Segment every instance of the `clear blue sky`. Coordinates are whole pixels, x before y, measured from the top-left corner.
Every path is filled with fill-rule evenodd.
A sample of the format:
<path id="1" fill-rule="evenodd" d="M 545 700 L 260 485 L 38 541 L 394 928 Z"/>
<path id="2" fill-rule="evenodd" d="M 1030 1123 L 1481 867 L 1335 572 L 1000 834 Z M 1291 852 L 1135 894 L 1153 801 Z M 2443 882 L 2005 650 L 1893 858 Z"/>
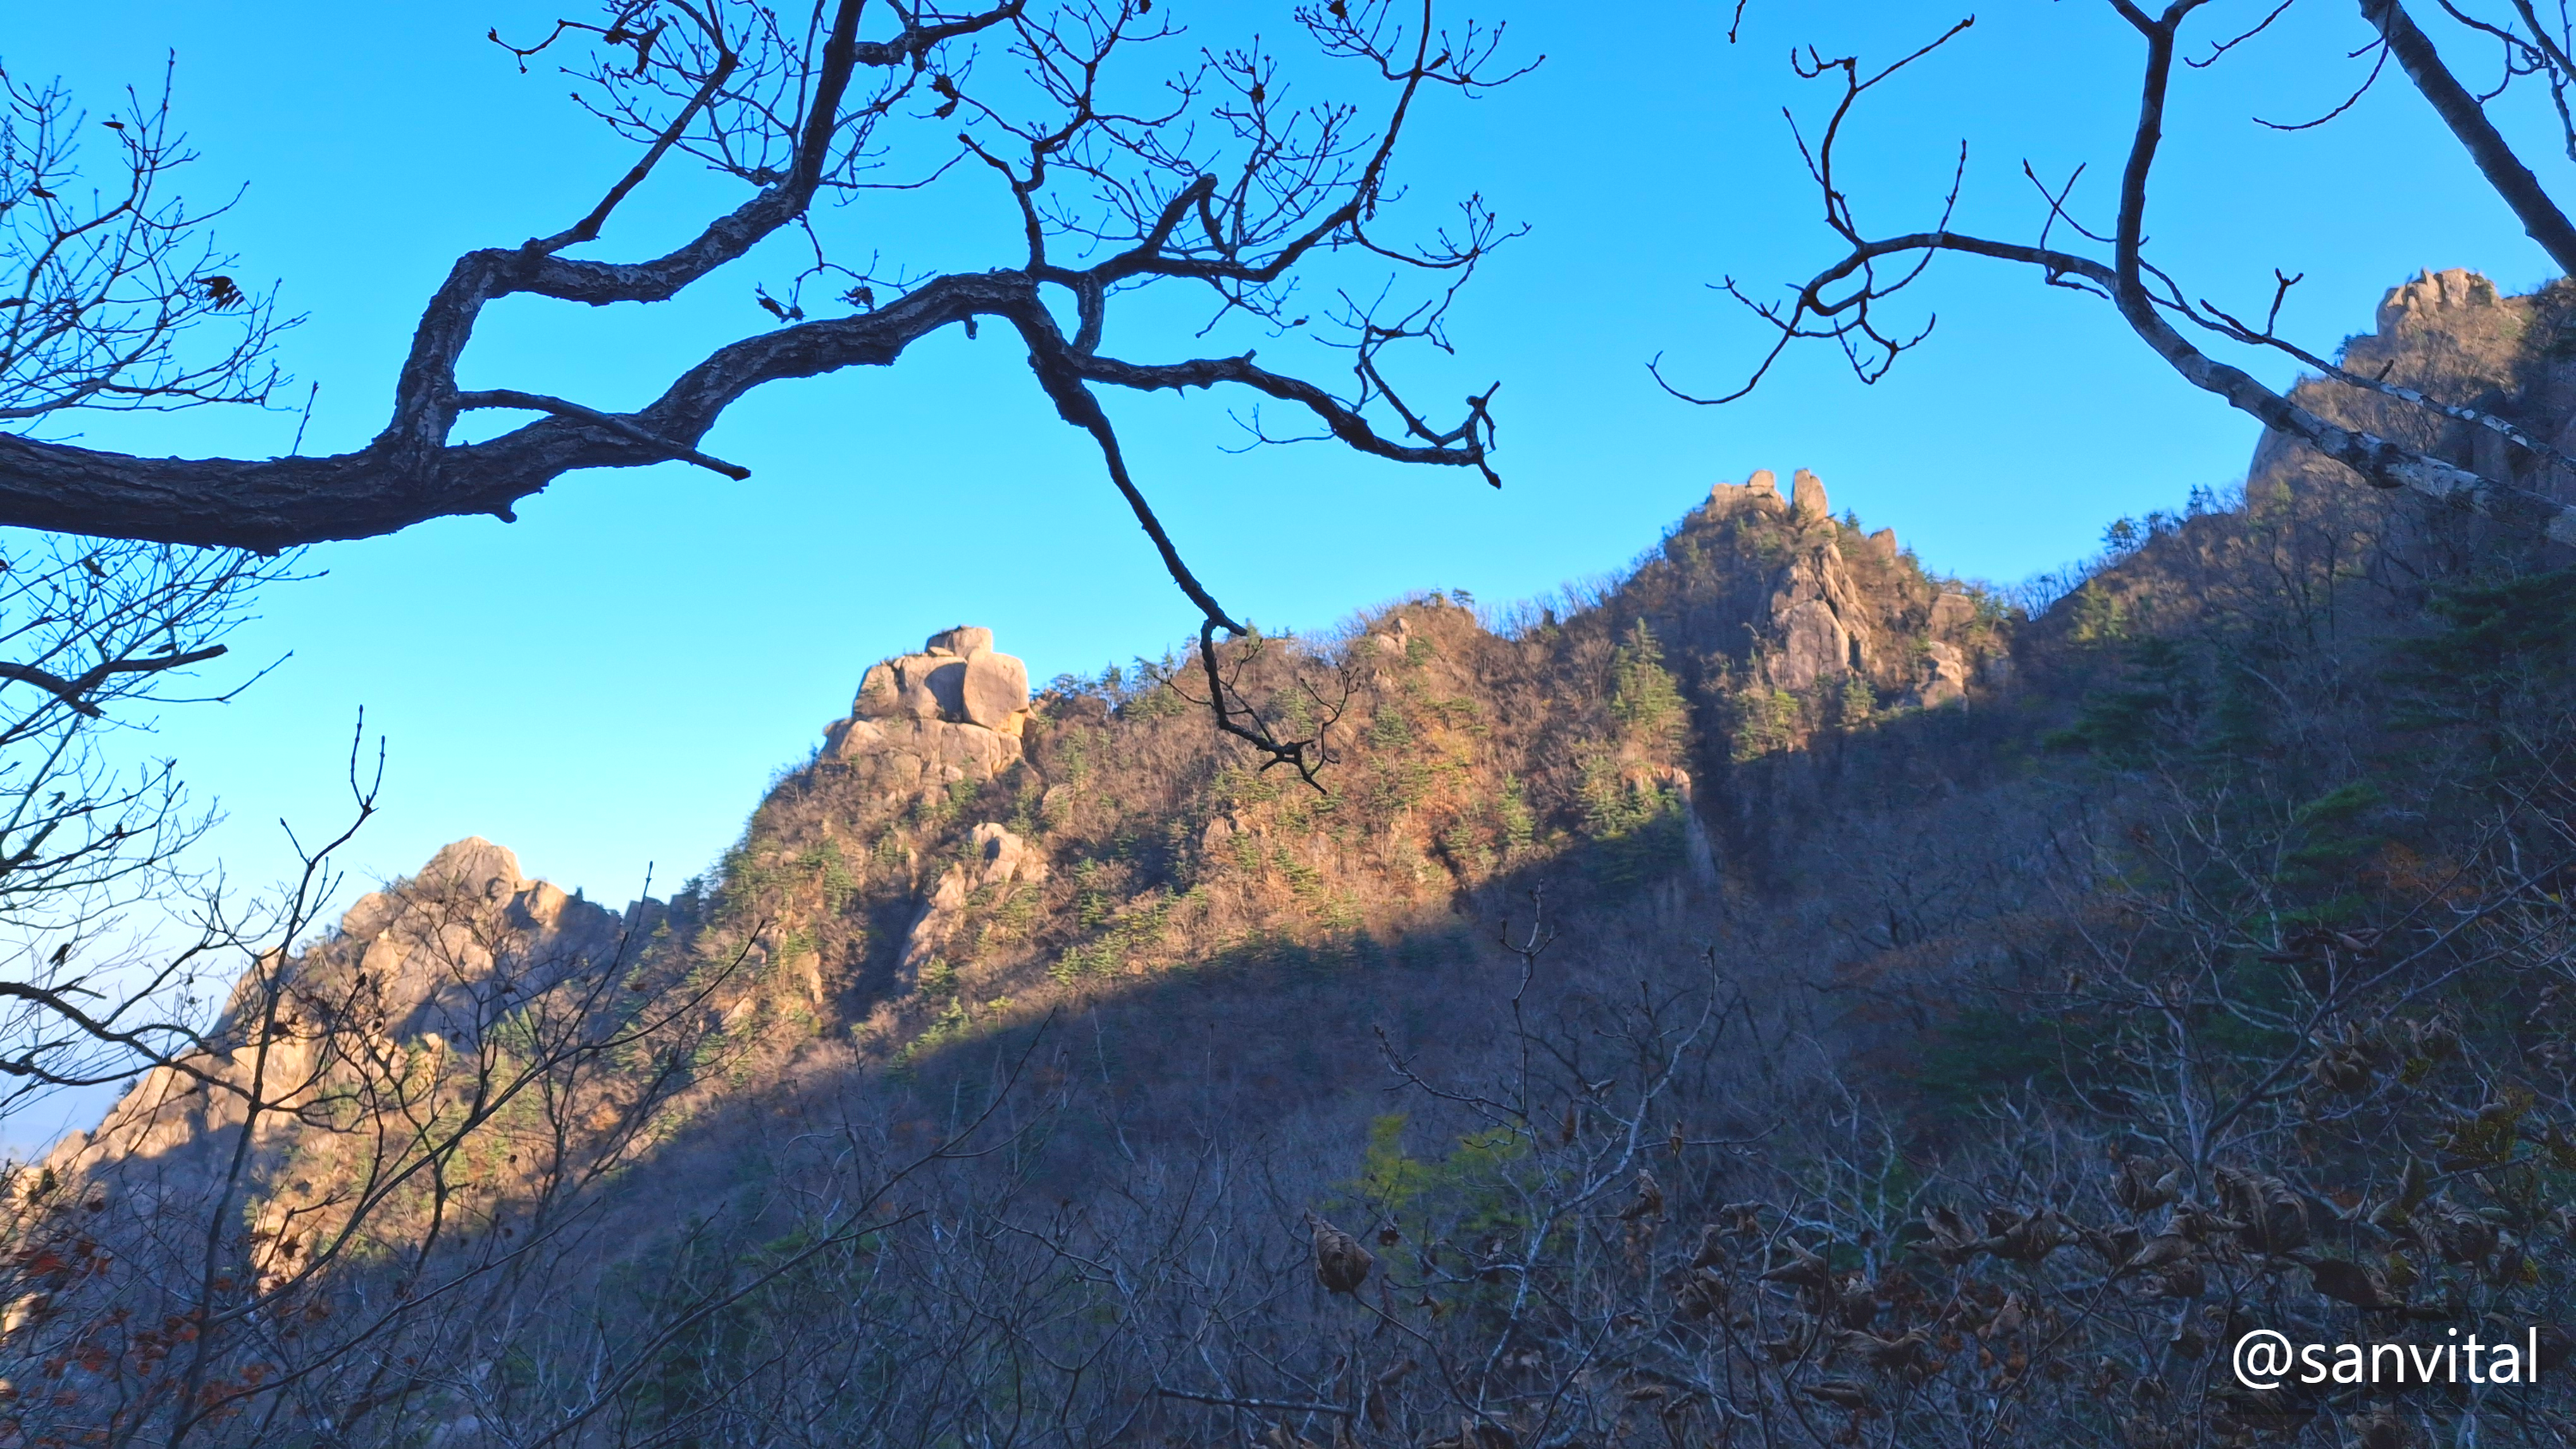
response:
<path id="1" fill-rule="evenodd" d="M 2105 523 L 2240 477 L 2252 427 L 2170 376 L 2096 304 L 2003 268 L 1945 261 L 1920 293 L 1942 317 L 1935 340 L 1881 386 L 1859 387 L 1828 350 L 1798 353 L 1751 402 L 1694 410 L 1657 392 L 1643 366 L 1658 351 L 1684 380 L 1723 380 L 1762 340 L 1707 284 L 1728 273 L 1766 286 L 1810 273 L 1832 253 L 1778 110 L 1829 101 L 1785 64 L 1792 41 L 1887 58 L 1957 17 L 1939 6 L 1754 0 L 1742 44 L 1727 45 L 1718 0 L 1602 7 L 1496 0 L 1539 72 L 1485 102 L 1433 115 L 1410 175 L 1427 192 L 1476 188 L 1533 231 L 1496 258 L 1453 325 L 1468 375 L 1502 379 L 1502 492 L 1453 471 L 1405 470 L 1318 446 L 1233 456 L 1222 402 L 1199 396 L 1115 402 L 1141 474 L 1195 563 L 1231 606 L 1270 627 L 1321 627 L 1401 592 L 1437 586 L 1503 602 L 1622 565 L 1719 479 L 1810 466 L 1871 526 L 1893 525 L 1933 568 L 2006 582 L 2091 551 Z M 986 624 L 1042 678 L 1163 650 L 1192 624 L 1080 438 L 1051 418 L 1007 341 L 937 337 L 894 367 L 767 391 L 728 416 L 708 446 L 756 470 L 742 485 L 679 467 L 563 479 L 514 523 L 456 519 L 314 553 L 327 578 L 272 591 L 242 654 L 293 657 L 234 704 L 172 712 L 158 741 L 233 818 L 218 842 L 237 879 L 277 873 L 276 819 L 316 829 L 336 819 L 339 761 L 356 710 L 391 740 L 387 809 L 350 859 L 362 876 L 407 872 L 444 840 L 477 833 L 513 846 L 533 873 L 624 900 L 655 861 L 658 891 L 715 859 L 776 770 L 803 757 L 870 661 L 957 621 Z M 523 77 L 483 32 L 536 33 L 557 11 L 525 0 L 404 5 L 135 0 L 113 7 L 11 5 L 0 58 L 23 77 L 60 74 L 99 103 L 177 54 L 177 106 L 201 153 L 193 195 L 249 187 L 224 236 L 308 323 L 286 339 L 283 363 L 322 388 L 307 450 L 352 447 L 372 433 L 420 303 L 459 251 L 559 229 L 627 160 L 544 69 Z M 2186 74 L 2152 227 L 2167 264 L 2221 301 L 2259 308 L 2275 265 L 2307 273 L 2287 320 L 2323 345 L 2367 326 L 2382 291 L 2419 267 L 2465 265 L 2526 288 L 2547 269 L 2407 87 L 2391 82 L 2330 128 L 2287 136 L 2250 123 L 2326 110 L 2357 77 L 2353 7 L 2311 0 L 2230 68 Z M 2018 163 L 2095 165 L 2077 199 L 2101 216 L 2133 106 L 2134 43 L 2099 0 L 2000 0 L 1963 39 L 1864 113 L 1851 161 L 1870 225 L 1928 224 L 1959 138 L 1972 143 L 1964 223 L 2026 238 L 2036 214 Z M 602 311 L 513 301 L 476 340 L 468 382 L 547 389 L 627 407 L 710 344 L 760 325 L 751 286 L 784 270 L 758 255 L 675 305 Z M 877 238 L 888 256 L 977 268 L 1015 260 L 984 180 L 963 177 Z M 88 423 L 88 442 L 163 452 L 283 452 L 294 417 L 236 413 Z M 594 255 L 641 254 L 694 222 L 705 187 L 684 178 L 645 193 Z"/>

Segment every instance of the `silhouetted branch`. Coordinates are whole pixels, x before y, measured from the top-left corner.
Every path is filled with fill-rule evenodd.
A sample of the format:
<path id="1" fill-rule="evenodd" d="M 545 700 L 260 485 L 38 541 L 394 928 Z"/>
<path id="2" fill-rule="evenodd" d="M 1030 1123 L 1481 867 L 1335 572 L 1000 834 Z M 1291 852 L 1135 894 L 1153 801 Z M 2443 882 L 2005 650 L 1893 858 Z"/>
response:
<path id="1" fill-rule="evenodd" d="M 2106 233 L 2087 228 L 2068 213 L 2067 199 L 2081 168 L 2053 191 L 2024 163 L 2047 208 L 2034 246 L 1969 235 L 1950 229 L 1959 182 L 1955 174 L 1937 227 L 1883 238 L 1863 233 L 1836 178 L 1836 149 L 1853 106 L 1872 83 L 1924 57 L 1959 32 L 1958 26 L 1864 81 L 1856 59 L 1797 58 L 1796 71 L 1808 79 L 1836 73 L 1844 81 L 1828 126 L 1812 150 L 1800 139 L 1801 154 L 1823 198 L 1826 223 L 1846 245 L 1846 254 L 1779 303 L 1756 301 L 1728 281 L 1725 289 L 1774 331 L 1774 339 L 1740 385 L 1720 393 L 1700 394 L 1669 382 L 1659 356 L 1649 366 L 1655 379 L 1675 396 L 1701 405 L 1736 401 L 1760 384 L 1788 347 L 1803 340 L 1829 340 L 1840 346 L 1860 380 L 1873 383 L 1931 332 L 1929 325 L 1911 335 L 1879 325 L 1878 309 L 1920 279 L 1931 256 L 1955 252 L 2032 267 L 2046 283 L 2091 291 L 2111 302 L 2132 331 L 2182 378 L 2382 487 L 2399 487 L 2498 518 L 2561 543 L 2576 544 L 2576 509 L 2512 482 L 2493 479 L 2388 438 L 2332 422 L 2193 344 L 2182 329 L 2192 327 L 2232 342 L 2284 351 L 2335 378 L 2491 431 L 2555 463 L 2560 453 L 2480 410 L 2438 401 L 2414 390 L 2351 375 L 2277 335 L 2279 307 L 2294 279 L 2279 271 L 2269 319 L 2258 328 L 2212 305 L 2190 302 L 2177 283 L 2146 257 L 2146 216 L 2153 172 L 2162 144 L 2173 60 L 2184 23 L 2206 0 L 2174 0 L 2155 15 L 2130 0 L 2109 1 L 2142 40 L 2140 107 L 2121 173 L 2114 224 Z M 2395 0 L 2362 0 L 2381 38 L 2530 230 L 2564 267 L 2576 261 L 2576 233 Z M 2108 252 L 2098 257 L 2051 246 L 2048 236 L 2060 222 Z M 2211 61 L 2267 26 L 2279 13 L 2217 47 Z M 1906 269 L 1882 276 L 1881 267 L 1900 262 Z"/>
<path id="2" fill-rule="evenodd" d="M 390 532 L 435 516 L 500 515 L 567 472 L 683 459 L 735 478 L 744 472 L 699 450 L 729 405 L 764 384 L 896 361 L 911 344 L 947 326 L 1001 319 L 1023 334 L 1051 397 L 1067 379 L 1130 389 L 1238 386 L 1311 410 L 1341 443 L 1392 461 L 1472 467 L 1491 480 L 1486 397 L 1472 398 L 1458 423 L 1432 424 L 1387 392 L 1377 354 L 1389 341 L 1433 337 L 1439 306 L 1406 328 L 1356 331 L 1360 384 L 1348 397 L 1240 356 L 1139 364 L 1097 354 L 1108 297 L 1123 286 L 1180 279 L 1212 287 L 1223 309 L 1275 315 L 1289 277 L 1310 258 L 1345 249 L 1463 278 L 1504 235 L 1472 204 L 1465 230 L 1401 250 L 1376 239 L 1396 147 L 1418 95 L 1435 88 L 1473 94 L 1510 76 L 1486 73 L 1501 33 L 1472 27 L 1438 45 L 1430 4 L 1407 16 L 1376 3 L 1297 14 L 1327 61 L 1356 61 L 1392 90 L 1381 124 L 1361 128 L 1349 108 L 1286 109 L 1287 80 L 1258 48 L 1218 53 L 1179 76 L 1166 106 L 1147 114 L 1121 108 L 1106 90 L 1134 50 L 1175 34 L 1144 0 L 1037 11 L 1021 1 L 972 11 L 903 10 L 884 39 L 862 37 L 862 0 L 836 0 L 814 33 L 800 38 L 756 6 L 644 0 L 614 7 L 607 24 L 564 22 L 536 45 L 511 47 L 522 61 L 573 37 L 595 43 L 582 100 L 645 152 L 580 220 L 542 240 L 463 255 L 426 305 L 381 433 L 354 453 L 273 459 L 151 459 L 20 438 L 0 438 L 0 523 L 167 541 L 269 549 Z M 597 305 L 667 300 L 786 226 L 806 226 L 817 195 L 859 187 L 918 87 L 942 99 L 929 121 L 958 120 L 953 156 L 983 155 L 1019 200 L 1026 255 L 1021 266 L 927 277 L 880 304 L 866 275 L 849 292 L 859 316 L 808 320 L 800 304 L 763 298 L 784 325 L 715 350 L 642 408 L 619 414 L 519 389 L 460 390 L 455 368 L 487 304 L 520 295 Z M 675 150 L 701 158 L 756 188 L 752 196 L 658 258 L 618 263 L 563 255 L 600 234 L 623 198 Z M 459 445 L 448 434 L 464 410 L 527 407 L 550 415 L 491 440 Z M 965 44 L 1003 35 L 1021 65 L 1016 87 L 978 82 Z M 1087 267 L 1053 262 L 1047 240 L 1067 235 L 1106 249 Z M 1082 321 L 1070 343 L 1056 335 L 1045 292 L 1071 295 Z M 1179 140 L 1188 126 L 1233 150 L 1219 165 Z"/>

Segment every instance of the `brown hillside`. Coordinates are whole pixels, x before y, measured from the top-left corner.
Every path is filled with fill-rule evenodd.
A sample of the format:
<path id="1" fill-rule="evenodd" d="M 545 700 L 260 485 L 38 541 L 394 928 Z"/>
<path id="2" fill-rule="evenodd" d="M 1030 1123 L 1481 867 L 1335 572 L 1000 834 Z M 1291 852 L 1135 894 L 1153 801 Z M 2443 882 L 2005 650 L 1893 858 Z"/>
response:
<path id="1" fill-rule="evenodd" d="M 2265 443 L 2242 492 L 2113 527 L 2110 550 L 2020 611 L 1832 515 L 1818 480 L 1721 485 L 1613 586 L 1495 618 L 1433 595 L 1371 611 L 1334 635 L 1241 641 L 1224 660 L 1246 699 L 1327 750 L 1323 791 L 1253 763 L 1209 728 L 1190 673 L 1150 667 L 1028 689 L 1024 666 L 963 626 L 872 668 L 814 756 L 782 777 L 722 864 L 671 902 L 611 918 L 460 848 L 351 913 L 337 939 L 256 973 L 193 1079 L 159 1077 L 18 1193 L 5 1377 L 50 1388 L 11 1428 L 71 1443 L 105 1399 L 163 1393 L 173 1342 L 206 1342 L 231 1384 L 292 1383 L 327 1443 L 1538 1446 L 2467 1442 L 2543 1446 L 2576 1434 L 2564 1373 L 2576 1276 L 2576 581 L 2570 559 Z M 2451 272 L 2401 286 L 2346 360 L 2556 440 L 2576 421 L 2560 289 L 2522 299 Z M 2241 1391 L 2224 1372 L 2250 1325 L 2317 1342 L 2519 1337 L 2547 1369 L 2520 1397 Z M 2564 491 L 2554 464 L 2351 388 L 2308 383 L 2308 404 Z M 259 1129 L 187 1099 L 232 1091 L 259 1044 L 308 1066 Z M 258 1029 L 251 1003 L 291 1002 L 330 1052 Z M 219 1188 L 213 1221 L 162 1189 L 180 1163 Z M 285 1412 L 208 1435 L 277 1443 Z"/>

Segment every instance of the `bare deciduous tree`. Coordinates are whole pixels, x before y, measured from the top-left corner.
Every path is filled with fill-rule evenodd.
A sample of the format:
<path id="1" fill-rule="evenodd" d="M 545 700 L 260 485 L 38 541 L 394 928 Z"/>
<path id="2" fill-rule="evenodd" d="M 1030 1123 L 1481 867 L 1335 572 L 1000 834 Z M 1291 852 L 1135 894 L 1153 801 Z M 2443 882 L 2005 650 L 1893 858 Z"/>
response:
<path id="1" fill-rule="evenodd" d="M 31 85 L 0 68 L 0 293 L 0 425 L 28 428 L 78 410 L 175 410 L 207 404 L 265 402 L 280 379 L 269 355 L 281 321 L 270 298 L 237 281 L 238 260 L 215 245 L 210 225 L 227 208 L 195 209 L 169 193 L 175 173 L 195 159 L 170 120 L 167 79 L 156 102 L 129 91 L 122 111 L 99 122 L 116 151 L 113 179 L 103 185 L 84 173 L 82 138 L 90 119 L 59 84 Z"/>
<path id="2" fill-rule="evenodd" d="M 2262 305 L 2223 307 L 2206 288 L 2171 274 L 2150 256 L 2149 202 L 2165 137 L 2175 65 L 2214 67 L 2278 22 L 2291 3 L 2256 5 L 2228 23 L 2211 0 L 2171 0 L 2160 11 L 2132 0 L 2106 0 L 2139 40 L 2138 113 L 2108 215 L 2092 214 L 2072 197 L 2085 168 L 2052 183 L 2025 161 L 2021 168 L 2041 202 L 2034 236 L 2019 241 L 1955 230 L 1950 221 L 1969 159 L 1963 142 L 1945 204 L 1930 228 L 1886 233 L 1862 224 L 1839 150 L 1871 90 L 1954 41 L 1974 22 L 1963 19 L 1918 49 L 1881 68 L 1812 51 L 1795 63 L 1801 76 L 1840 88 L 1822 130 L 1798 143 L 1842 255 L 1781 301 L 1763 301 L 1729 280 L 1725 288 L 1777 334 L 1772 345 L 1741 386 L 1711 396 L 1664 385 L 1690 402 L 1725 403 L 1749 394 L 1790 345 L 1813 339 L 1840 346 L 1863 381 L 1875 381 L 1929 334 L 1929 325 L 1890 316 L 1892 301 L 1919 283 L 1935 256 L 1958 253 L 2030 267 L 2045 284 L 2098 295 L 2180 377 L 2380 487 L 2405 489 L 2497 518 L 2526 535 L 2576 545 L 2576 508 L 2556 495 L 2576 473 L 2576 459 L 2491 411 L 2339 366 L 2326 349 L 2303 345 L 2279 331 L 2280 308 L 2300 275 L 2275 270 Z M 2532 0 L 2485 6 L 2442 5 L 2462 36 L 2502 50 L 2501 74 L 2482 95 L 2464 85 L 2400 0 L 2357 0 L 2370 68 L 2354 98 L 2380 80 L 2392 58 L 2466 150 L 2473 165 L 2562 272 L 2576 273 L 2576 229 L 2492 116 L 2492 108 L 2519 82 L 2547 87 L 2571 151 L 2576 151 L 2576 121 L 2569 116 L 2571 10 L 2562 2 L 2546 25 Z M 2321 414 L 2216 353 L 2223 346 L 2283 355 L 2335 381 L 2499 435 L 2516 459 L 2505 476 L 2487 476 L 2420 446 L 2346 425 Z"/>
<path id="3" fill-rule="evenodd" d="M 212 884 L 188 873 L 182 856 L 211 820 L 192 806 L 171 761 L 122 762 L 113 743 L 138 710 L 188 700 L 191 669 L 226 653 L 218 639 L 241 620 L 251 589 L 285 574 L 292 563 L 243 552 L 37 537 L 0 562 L 0 714 L 0 929 L 8 933 L 6 974 L 0 980 L 0 1074 L 7 1078 L 0 1117 L 25 1093 L 110 1082 L 193 1044 L 186 1000 L 197 989 L 204 944 L 135 955 L 130 912 L 170 905 Z"/>
<path id="4" fill-rule="evenodd" d="M 748 473 L 700 446 L 728 406 L 759 386 L 858 366 L 887 366 L 932 332 L 998 323 L 1024 344 L 1035 383 L 1065 421 L 1096 440 L 1111 479 L 1214 639 L 1245 632 L 1188 568 L 1127 465 L 1102 392 L 1226 388 L 1308 418 L 1314 436 L 1393 462 L 1466 467 L 1492 481 L 1490 387 L 1443 417 L 1394 385 L 1390 360 L 1408 343 L 1442 348 L 1448 303 L 1506 231 L 1475 195 L 1462 198 L 1454 221 L 1399 236 L 1397 149 L 1417 109 L 1436 93 L 1474 94 L 1507 79 L 1496 28 L 1445 28 L 1432 7 L 1373 0 L 1294 8 L 1285 18 L 1314 54 L 1285 63 L 1254 30 L 1203 43 L 1148 0 L 1015 0 L 971 10 L 837 0 L 784 10 L 738 2 L 610 0 L 596 20 L 566 20 L 512 48 L 524 64 L 587 44 L 588 58 L 570 63 L 582 103 L 638 149 L 637 160 L 560 230 L 462 256 L 425 306 L 380 434 L 362 449 L 323 458 L 156 460 L 0 434 L 0 522 L 105 536 L 262 549 L 388 533 L 433 517 L 498 514 L 570 471 L 685 461 L 737 480 Z M 790 282 L 754 293 L 775 326 L 712 351 L 642 407 L 622 413 L 516 388 L 462 388 L 456 371 L 486 307 L 513 296 L 600 306 L 665 302 L 784 234 L 809 256 Z M 916 275 L 858 255 L 869 199 L 890 189 L 978 182 L 1007 195 L 1018 220 L 982 270 Z M 666 254 L 634 261 L 587 257 L 640 188 L 680 157 L 699 161 L 749 193 Z M 1121 297 L 1200 287 L 1209 315 L 1173 358 L 1111 349 L 1110 321 Z M 1339 388 L 1257 362 L 1254 350 L 1190 356 L 1193 343 L 1229 320 L 1252 339 L 1301 332 L 1348 351 L 1351 372 Z M 1217 723 L 1280 763 L 1306 763 L 1313 742 L 1278 739 L 1249 712 L 1217 708 Z M 460 420 L 478 410 L 542 415 L 483 442 L 453 441 Z M 1329 74 L 1356 76 L 1372 98 L 1301 97 Z M 1335 289 L 1329 299 L 1298 296 L 1309 277 Z"/>
<path id="5" fill-rule="evenodd" d="M 209 942 L 138 955 L 120 925 L 137 906 L 187 897 L 199 882 L 179 873 L 182 853 L 205 829 L 169 762 L 126 765 L 108 745 L 114 731 L 148 724 L 147 710 L 190 698 L 192 673 L 221 655 L 256 586 L 292 574 L 292 558 L 151 542 L 89 542 L 39 534 L 0 543 L 0 919 L 11 967 L 0 983 L 0 1117 L 54 1087 L 101 1085 L 192 1048 L 210 1001 L 190 1001 Z M 30 85 L 0 70 L 0 426 L 29 433 L 89 411 L 167 410 L 266 400 L 277 379 L 268 354 L 282 323 L 269 299 L 240 284 L 210 229 L 224 208 L 194 209 L 169 195 L 174 175 L 193 158 L 171 123 L 166 88 L 154 102 L 135 94 L 95 127 L 59 85 Z M 82 175 L 83 137 L 114 150 L 113 182 L 92 186 Z"/>

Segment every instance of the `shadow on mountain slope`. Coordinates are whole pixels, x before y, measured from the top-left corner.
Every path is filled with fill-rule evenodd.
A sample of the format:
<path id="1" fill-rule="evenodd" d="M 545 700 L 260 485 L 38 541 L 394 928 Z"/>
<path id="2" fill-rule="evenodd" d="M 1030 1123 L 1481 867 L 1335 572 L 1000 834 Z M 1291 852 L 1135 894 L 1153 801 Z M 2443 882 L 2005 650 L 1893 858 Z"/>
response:
<path id="1" fill-rule="evenodd" d="M 1456 1449 L 1717 1442 L 2086 1443 L 2402 1442 L 2427 1427 L 2521 1445 L 2564 1439 L 2565 1389 L 2475 1400 L 2345 1385 L 2248 1397 L 2220 1367 L 2251 1325 L 2325 1342 L 2462 1329 L 2510 1334 L 2556 1369 L 2576 1288 L 2576 576 L 2563 552 L 2348 481 L 2309 454 L 2266 441 L 2241 495 L 2114 526 L 2111 551 L 2025 611 L 1835 517 L 1813 476 L 1720 486 L 1614 585 L 1498 618 L 1428 594 L 1367 613 L 1331 636 L 1243 641 L 1226 658 L 1246 699 L 1332 748 L 1327 793 L 1250 768 L 1166 666 L 1029 687 L 986 631 L 960 627 L 873 668 L 814 758 L 782 777 L 718 870 L 619 919 L 447 857 L 280 973 L 370 1044 L 312 1065 L 313 1099 L 261 1140 L 240 1236 L 170 1234 L 140 1176 L 224 1157 L 235 1130 L 161 1089 L 55 1165 L 94 1210 L 22 1190 L 21 1263 L 54 1263 L 5 1334 L 13 1383 L 90 1375 L 78 1335 L 142 1302 L 193 1325 L 189 1250 L 240 1265 L 209 1323 L 299 1326 L 226 1337 L 227 1372 L 341 1387 L 329 1442 L 1401 1444 Z M 2576 424 L 2565 290 L 2518 299 L 2453 272 L 2401 286 L 2347 357 L 2558 438 Z M 2565 495 L 2576 479 L 2348 389 L 2308 384 L 2307 404 Z M 332 1247 L 371 1182 L 412 1183 L 357 1250 Z M 85 1278 L 59 1266 L 71 1231 L 122 1256 Z"/>

